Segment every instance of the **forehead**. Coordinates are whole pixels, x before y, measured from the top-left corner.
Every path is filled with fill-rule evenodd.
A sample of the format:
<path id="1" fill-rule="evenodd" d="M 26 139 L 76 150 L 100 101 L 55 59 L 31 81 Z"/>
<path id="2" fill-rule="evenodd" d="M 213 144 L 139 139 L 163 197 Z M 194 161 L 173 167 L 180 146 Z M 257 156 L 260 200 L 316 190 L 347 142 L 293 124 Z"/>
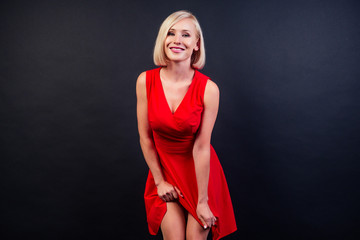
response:
<path id="1" fill-rule="evenodd" d="M 170 29 L 179 30 L 183 30 L 196 31 L 196 28 L 194 23 L 193 20 L 189 19 L 190 18 L 186 18 L 184 19 L 183 19 L 173 25 L 172 25 Z"/>

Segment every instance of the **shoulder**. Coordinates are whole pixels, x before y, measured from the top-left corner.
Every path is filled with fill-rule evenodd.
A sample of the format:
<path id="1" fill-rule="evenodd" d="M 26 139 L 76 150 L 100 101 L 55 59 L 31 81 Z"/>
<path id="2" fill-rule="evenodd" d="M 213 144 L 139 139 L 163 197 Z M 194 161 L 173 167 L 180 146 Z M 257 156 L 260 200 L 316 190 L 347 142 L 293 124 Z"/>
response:
<path id="1" fill-rule="evenodd" d="M 160 68 L 153 68 L 155 69 L 151 69 L 143 72 L 138 76 L 137 81 L 137 85 L 146 85 L 146 79 L 149 78 L 151 79 L 154 76 L 159 72 Z"/>
<path id="2" fill-rule="evenodd" d="M 198 71 L 197 72 L 198 75 L 197 75 L 200 80 L 200 84 L 203 98 L 202 96 L 203 101 L 205 104 L 211 102 L 218 102 L 219 100 L 219 93 L 220 95 L 219 89 L 216 83 L 213 81 L 206 75 Z"/>
<path id="3" fill-rule="evenodd" d="M 146 71 L 142 72 L 138 77 L 136 83 L 137 88 L 142 88 L 146 87 Z"/>
<path id="4" fill-rule="evenodd" d="M 146 81 L 146 71 L 143 72 L 139 75 L 137 79 L 137 83 L 145 83 Z"/>
<path id="5" fill-rule="evenodd" d="M 214 95 L 219 94 L 219 89 L 216 83 L 213 81 L 206 75 L 198 71 L 197 70 L 198 76 L 201 80 L 201 84 L 205 89 L 205 93 L 203 94 L 207 94 Z"/>
<path id="6" fill-rule="evenodd" d="M 218 98 L 220 93 L 219 89 L 216 83 L 209 79 L 207 79 L 207 83 L 206 83 L 204 95 L 205 99 L 208 98 Z"/>
<path id="7" fill-rule="evenodd" d="M 220 95 L 218 86 L 212 80 L 208 79 L 207 82 L 204 93 L 204 103 L 205 107 L 212 109 L 216 109 L 218 108 Z"/>

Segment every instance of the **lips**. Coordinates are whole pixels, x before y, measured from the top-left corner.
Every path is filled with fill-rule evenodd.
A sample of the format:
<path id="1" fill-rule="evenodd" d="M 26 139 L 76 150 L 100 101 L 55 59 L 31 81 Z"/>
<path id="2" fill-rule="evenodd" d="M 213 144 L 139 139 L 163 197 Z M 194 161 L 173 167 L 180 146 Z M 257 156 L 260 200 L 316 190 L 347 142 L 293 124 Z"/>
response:
<path id="1" fill-rule="evenodd" d="M 171 50 L 176 51 L 182 51 L 186 49 L 179 47 L 178 47 L 170 47 Z"/>
<path id="2" fill-rule="evenodd" d="M 174 53 L 176 54 L 179 53 L 183 52 L 185 49 L 180 47 L 170 47 L 170 50 Z"/>

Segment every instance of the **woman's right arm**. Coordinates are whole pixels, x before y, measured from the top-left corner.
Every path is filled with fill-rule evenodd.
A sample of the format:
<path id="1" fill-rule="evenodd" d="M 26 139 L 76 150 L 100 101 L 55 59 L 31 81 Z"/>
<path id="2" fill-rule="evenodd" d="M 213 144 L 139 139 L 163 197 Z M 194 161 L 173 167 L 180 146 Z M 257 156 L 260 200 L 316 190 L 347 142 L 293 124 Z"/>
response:
<path id="1" fill-rule="evenodd" d="M 152 131 L 149 125 L 148 116 L 147 98 L 146 87 L 146 73 L 144 72 L 139 75 L 136 85 L 137 105 L 137 112 L 138 128 L 141 148 L 146 162 L 153 176 L 156 185 L 158 190 L 158 194 L 161 199 L 165 201 L 172 201 L 178 198 L 178 195 L 182 196 L 182 195 L 177 187 L 173 186 L 164 180 L 163 174 L 161 168 L 157 152 L 154 144 L 152 135 Z"/>

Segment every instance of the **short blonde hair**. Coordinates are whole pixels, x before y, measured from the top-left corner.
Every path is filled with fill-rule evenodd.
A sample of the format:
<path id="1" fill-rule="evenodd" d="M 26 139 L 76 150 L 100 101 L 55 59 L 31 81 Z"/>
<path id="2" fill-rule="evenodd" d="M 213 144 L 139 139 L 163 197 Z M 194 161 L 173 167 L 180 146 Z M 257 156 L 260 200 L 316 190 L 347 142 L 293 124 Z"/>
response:
<path id="1" fill-rule="evenodd" d="M 204 40 L 201 28 L 199 23 L 196 17 L 188 11 L 182 10 L 173 13 L 166 18 L 162 24 L 159 30 L 154 49 L 153 59 L 156 66 L 166 66 L 168 62 L 168 59 L 165 53 L 164 44 L 165 40 L 167 36 L 168 32 L 172 26 L 181 20 L 188 18 L 192 20 L 195 26 L 199 43 L 199 50 L 193 52 L 191 59 L 191 66 L 196 69 L 202 69 L 205 64 L 205 51 Z"/>

